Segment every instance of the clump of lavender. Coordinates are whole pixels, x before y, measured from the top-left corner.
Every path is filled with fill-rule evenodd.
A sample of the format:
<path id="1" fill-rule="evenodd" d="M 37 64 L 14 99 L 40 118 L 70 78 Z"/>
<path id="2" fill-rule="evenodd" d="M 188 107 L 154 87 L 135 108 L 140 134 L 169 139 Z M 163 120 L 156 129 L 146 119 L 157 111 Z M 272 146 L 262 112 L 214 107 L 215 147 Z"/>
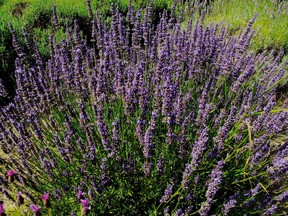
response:
<path id="1" fill-rule="evenodd" d="M 111 22 L 103 21 L 99 15 L 92 10 L 87 0 L 92 33 L 90 42 L 83 39 L 76 19 L 72 28 L 67 26 L 67 39 L 57 43 L 53 33 L 49 39 L 51 51 L 50 58 L 45 62 L 41 57 L 36 43 L 28 41 L 34 53 L 31 57 L 23 51 L 12 27 L 13 43 L 18 56 L 15 61 L 16 71 L 17 92 L 13 102 L 1 108 L 0 118 L 1 172 L 3 193 L 13 199 L 13 191 L 22 191 L 34 214 L 43 213 L 49 208 L 52 212 L 67 215 L 81 211 L 83 215 L 156 215 L 164 213 L 172 215 L 199 214 L 203 215 L 234 214 L 239 215 L 281 211 L 283 191 L 287 191 L 287 143 L 275 143 L 279 135 L 286 133 L 288 124 L 287 101 L 277 101 L 276 91 L 280 84 L 287 81 L 286 62 L 280 62 L 282 55 L 250 54 L 247 47 L 253 34 L 251 30 L 254 19 L 248 24 L 247 29 L 237 38 L 228 36 L 225 28 L 218 25 L 203 27 L 203 19 L 190 23 L 187 29 L 181 30 L 182 18 L 175 16 L 176 5 L 171 14 L 164 10 L 158 23 L 153 23 L 153 11 L 150 3 L 143 16 L 130 5 L 126 16 L 120 13 L 119 6 L 111 6 Z M 56 8 L 53 7 L 55 32 L 59 27 Z"/>

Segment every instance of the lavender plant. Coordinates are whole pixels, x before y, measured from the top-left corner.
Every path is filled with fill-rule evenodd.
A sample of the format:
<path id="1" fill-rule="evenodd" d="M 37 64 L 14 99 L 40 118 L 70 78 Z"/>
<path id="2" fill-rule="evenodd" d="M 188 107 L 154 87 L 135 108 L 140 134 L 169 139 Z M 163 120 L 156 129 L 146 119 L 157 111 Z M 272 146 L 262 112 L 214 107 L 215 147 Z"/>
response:
<path id="1" fill-rule="evenodd" d="M 215 214 L 232 215 L 281 213 L 287 206 L 287 172 L 288 142 L 275 144 L 275 137 L 287 131 L 288 116 L 287 109 L 288 101 L 276 101 L 276 91 L 279 85 L 287 81 L 286 62 L 280 63 L 283 52 L 276 56 L 263 53 L 257 55 L 248 52 L 249 43 L 253 35 L 252 25 L 256 17 L 249 22 L 246 30 L 237 38 L 227 36 L 226 29 L 218 25 L 204 28 L 202 24 L 204 17 L 193 24 L 191 19 L 187 29 L 181 30 L 182 19 L 164 11 L 158 24 L 152 22 L 153 12 L 151 5 L 147 7 L 143 16 L 130 5 L 127 15 L 120 14 L 118 7 L 111 6 L 112 19 L 109 24 L 90 9 L 92 39 L 88 42 L 82 38 L 76 19 L 72 31 L 68 26 L 66 39 L 57 44 L 52 34 L 50 40 L 51 55 L 47 63 L 42 60 L 36 44 L 30 41 L 34 55 L 27 55 L 20 46 L 12 27 L 13 43 L 18 56 L 15 62 L 16 68 L 17 93 L 12 103 L 1 109 L 0 119 L 1 145 L 1 174 L 2 192 L 17 202 L 16 193 L 21 194 L 21 204 L 29 205 L 35 214 L 51 214 L 74 215 L 78 212 L 84 215 L 209 215 Z"/>

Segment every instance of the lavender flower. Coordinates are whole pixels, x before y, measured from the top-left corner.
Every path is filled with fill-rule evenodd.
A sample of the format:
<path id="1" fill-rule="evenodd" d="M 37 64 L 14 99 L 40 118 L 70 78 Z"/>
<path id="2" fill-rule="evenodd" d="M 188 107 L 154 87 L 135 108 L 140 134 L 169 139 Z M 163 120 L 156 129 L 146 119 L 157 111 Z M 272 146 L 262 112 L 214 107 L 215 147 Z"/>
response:
<path id="1" fill-rule="evenodd" d="M 172 190 L 174 185 L 173 183 L 171 184 L 169 184 L 165 190 L 164 195 L 161 197 L 160 202 L 161 203 L 166 203 L 168 201 L 172 194 Z"/>
<path id="2" fill-rule="evenodd" d="M 165 172 L 164 167 L 164 158 L 162 157 L 160 157 L 157 163 L 157 170 L 159 174 L 160 175 L 164 174 L 164 170 Z"/>
<path id="3" fill-rule="evenodd" d="M 158 115 L 157 114 L 154 110 L 152 113 L 152 117 L 149 123 L 149 126 L 144 136 L 144 144 L 143 153 L 145 158 L 150 158 L 152 155 L 153 145 L 152 143 L 153 133 L 156 127 L 156 120 Z"/>
<path id="4" fill-rule="evenodd" d="M 228 118 L 224 124 L 219 130 L 217 136 L 213 138 L 213 140 L 215 143 L 216 144 L 214 148 L 218 153 L 224 148 L 224 144 L 225 140 L 228 136 L 228 132 L 231 126 L 235 119 L 235 116 L 237 109 L 235 106 L 233 106 L 228 117 Z"/>
<path id="5" fill-rule="evenodd" d="M 207 182 L 208 188 L 207 188 L 205 196 L 206 196 L 206 200 L 205 202 L 201 204 L 201 209 L 200 207 L 199 213 L 202 215 L 208 215 L 213 199 L 215 196 L 221 183 L 222 179 L 222 174 L 223 174 L 222 170 L 224 166 L 224 161 L 218 161 L 217 166 L 213 169 L 211 174 L 210 176 L 210 180 Z"/>
<path id="6" fill-rule="evenodd" d="M 91 1 L 90 0 L 86 0 L 86 2 L 89 14 L 89 18 L 92 19 L 93 18 L 93 14 L 91 5 Z"/>
<path id="7" fill-rule="evenodd" d="M 283 193 L 275 197 L 274 199 L 278 201 L 279 202 L 287 202 L 288 198 L 288 191 L 284 191 Z"/>
<path id="8" fill-rule="evenodd" d="M 186 184 L 186 182 L 191 175 L 196 169 L 200 161 L 202 153 L 203 153 L 206 147 L 206 143 L 207 143 L 209 139 L 208 134 L 208 130 L 207 126 L 204 125 L 204 130 L 203 128 L 200 132 L 200 135 L 198 139 L 195 143 L 192 150 L 191 155 L 192 159 L 190 163 L 185 165 L 187 166 L 186 167 L 183 176 L 181 184 Z"/>
<path id="9" fill-rule="evenodd" d="M 273 205 L 265 211 L 263 215 L 264 216 L 275 215 L 275 213 L 278 208 L 278 206 L 277 205 Z"/>
<path id="10" fill-rule="evenodd" d="M 153 164 L 152 162 L 144 162 L 143 167 L 143 169 L 145 176 L 150 176 L 152 172 L 152 168 Z"/>
<path id="11" fill-rule="evenodd" d="M 227 202 L 223 204 L 223 206 L 222 211 L 223 215 L 228 215 L 231 209 L 235 207 L 237 202 L 235 198 L 234 200 L 233 198 L 231 199 Z"/>
<path id="12" fill-rule="evenodd" d="M 178 209 L 174 214 L 174 216 L 184 216 L 184 212 L 180 209 Z"/>
<path id="13" fill-rule="evenodd" d="M 288 171 L 287 164 L 288 166 L 288 157 L 287 159 L 288 151 L 288 144 L 287 146 L 283 148 L 283 150 L 278 152 L 275 156 L 272 162 L 271 166 L 270 166 L 267 168 L 267 172 L 271 175 L 272 173 L 274 176 L 282 173 L 283 174 L 287 173 Z"/>
<path id="14" fill-rule="evenodd" d="M 61 195 L 59 190 L 57 189 L 55 189 L 54 192 L 53 196 L 55 197 L 53 198 L 60 199 L 61 197 Z"/>
<path id="15" fill-rule="evenodd" d="M 113 137 L 113 142 L 111 152 L 109 155 L 111 158 L 114 154 L 115 155 L 117 149 L 120 141 L 120 135 L 119 131 L 120 129 L 119 120 L 115 120 L 115 122 L 114 120 L 112 124 L 113 126 L 113 131 L 112 129 Z"/>
<path id="16" fill-rule="evenodd" d="M 169 210 L 169 207 L 166 207 L 164 210 L 164 214 L 162 215 L 167 216 L 169 216 L 169 212 L 168 214 Z"/>
<path id="17" fill-rule="evenodd" d="M 190 215 L 192 212 L 193 206 L 188 206 L 185 211 L 184 215 Z"/>

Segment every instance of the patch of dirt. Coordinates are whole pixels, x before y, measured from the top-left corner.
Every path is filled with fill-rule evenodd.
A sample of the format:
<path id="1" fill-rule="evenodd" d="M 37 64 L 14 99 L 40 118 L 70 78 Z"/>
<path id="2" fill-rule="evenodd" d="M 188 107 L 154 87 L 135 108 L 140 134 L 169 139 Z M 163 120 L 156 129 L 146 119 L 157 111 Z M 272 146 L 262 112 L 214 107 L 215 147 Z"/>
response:
<path id="1" fill-rule="evenodd" d="M 12 11 L 12 15 L 15 17 L 23 16 L 23 11 L 27 6 L 28 4 L 23 2 L 19 2 L 21 3 L 16 4 L 13 10 Z"/>
<path id="2" fill-rule="evenodd" d="M 51 24 L 51 14 L 50 14 L 46 12 L 41 11 L 38 17 L 35 21 L 36 22 L 32 23 L 30 27 L 32 28 L 36 28 L 37 27 L 43 29 L 47 29 Z"/>

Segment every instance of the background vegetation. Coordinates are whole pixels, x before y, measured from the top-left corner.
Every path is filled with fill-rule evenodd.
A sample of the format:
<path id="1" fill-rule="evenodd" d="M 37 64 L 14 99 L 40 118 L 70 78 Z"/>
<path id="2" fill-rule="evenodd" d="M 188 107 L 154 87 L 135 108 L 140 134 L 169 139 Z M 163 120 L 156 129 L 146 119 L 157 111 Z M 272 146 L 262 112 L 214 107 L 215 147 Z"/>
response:
<path id="1" fill-rule="evenodd" d="M 206 17 L 206 23 L 217 23 L 222 22 L 229 27 L 231 34 L 238 34 L 239 32 L 254 15 L 255 13 L 258 15 L 255 24 L 252 26 L 255 31 L 255 35 L 251 44 L 251 49 L 255 51 L 262 51 L 266 49 L 279 49 L 284 48 L 287 53 L 288 45 L 288 1 L 270 0 L 218 0 L 213 2 L 210 6 L 208 14 Z"/>

